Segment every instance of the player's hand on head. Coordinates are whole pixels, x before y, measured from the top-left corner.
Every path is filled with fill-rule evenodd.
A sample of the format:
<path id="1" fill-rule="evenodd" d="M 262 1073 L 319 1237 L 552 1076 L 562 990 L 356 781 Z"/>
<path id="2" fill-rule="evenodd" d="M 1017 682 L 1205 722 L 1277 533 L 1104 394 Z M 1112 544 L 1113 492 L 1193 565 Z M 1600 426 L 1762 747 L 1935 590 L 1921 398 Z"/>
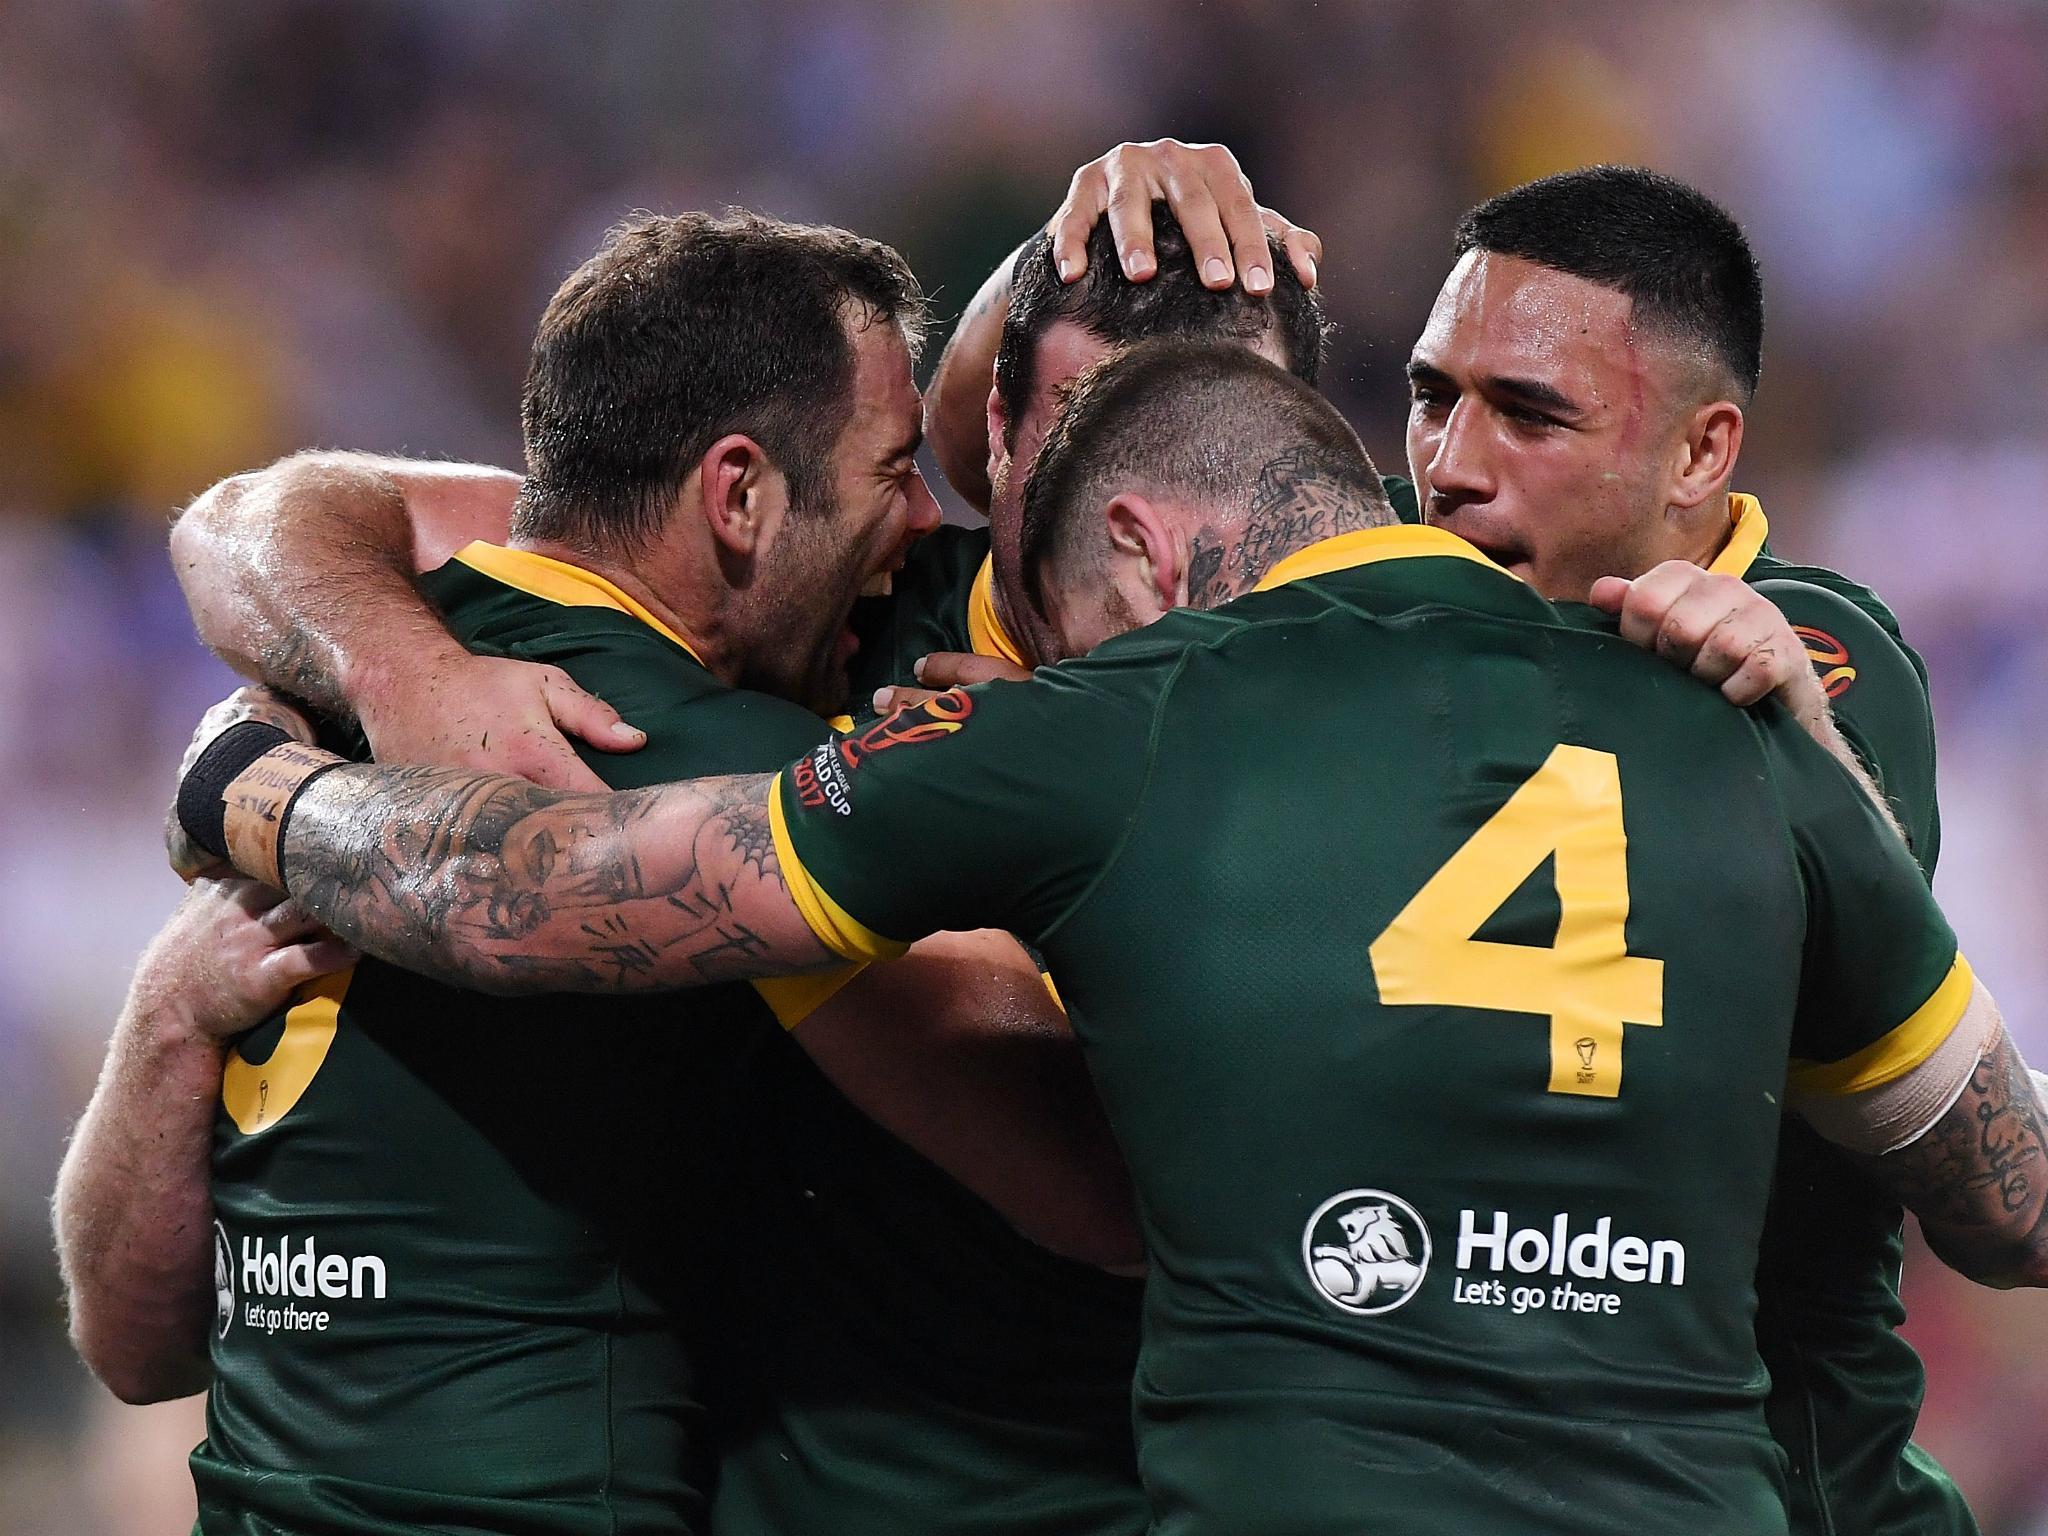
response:
<path id="1" fill-rule="evenodd" d="M 196 1033 L 220 1039 L 249 1029 L 281 1007 L 302 983 L 356 964 L 358 953 L 323 929 L 293 901 L 253 881 L 237 878 L 196 880 L 138 965 L 136 987 L 151 994 L 157 1016 L 180 1019 Z"/>
<path id="2" fill-rule="evenodd" d="M 1775 693 L 1807 723 L 1827 713 L 1827 701 L 1804 647 L 1782 612 L 1766 597 L 1737 577 L 1712 573 L 1687 561 L 1664 562 L 1632 582 L 1608 576 L 1596 583 L 1589 597 L 1594 606 L 1618 617 L 1623 638 L 1654 652 L 1718 688 L 1731 703 L 1745 707 Z"/>
<path id="3" fill-rule="evenodd" d="M 423 764 L 509 774 L 558 790 L 601 792 L 608 787 L 575 755 L 569 737 L 606 752 L 632 752 L 645 744 L 645 733 L 624 722 L 609 704 L 582 689 L 559 667 L 467 654 L 429 667 L 402 694 L 361 708 L 360 719 L 375 756 L 382 762 Z"/>
<path id="4" fill-rule="evenodd" d="M 1188 144 L 1168 138 L 1144 143 L 1125 143 L 1076 170 L 1066 197 L 1050 224 L 1054 265 L 1064 280 L 1071 282 L 1086 272 L 1088 235 L 1106 213 L 1124 272 L 1134 283 L 1148 280 L 1158 272 L 1151 215 L 1153 201 L 1164 199 L 1184 229 L 1197 272 L 1205 286 L 1220 290 L 1240 281 L 1249 293 L 1264 294 L 1273 287 L 1268 233 L 1280 242 L 1304 287 L 1314 288 L 1323 251 L 1319 236 L 1258 203 L 1234 155 L 1221 144 Z"/>
<path id="5" fill-rule="evenodd" d="M 301 742 L 312 744 L 316 735 L 308 714 L 280 692 L 261 685 L 245 685 L 207 710 L 195 730 L 180 761 L 179 778 L 183 780 L 208 745 L 232 726 L 252 720 L 276 727 Z M 167 856 L 175 873 L 187 881 L 206 876 L 232 875 L 231 867 L 194 844 L 181 827 L 174 804 L 167 818 L 165 834 Z"/>

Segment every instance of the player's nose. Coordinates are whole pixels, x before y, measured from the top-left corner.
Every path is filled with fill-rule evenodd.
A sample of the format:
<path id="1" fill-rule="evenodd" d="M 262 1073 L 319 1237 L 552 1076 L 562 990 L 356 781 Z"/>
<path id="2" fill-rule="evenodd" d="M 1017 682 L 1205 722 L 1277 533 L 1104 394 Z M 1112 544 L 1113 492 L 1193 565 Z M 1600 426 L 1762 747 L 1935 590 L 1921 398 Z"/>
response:
<path id="1" fill-rule="evenodd" d="M 913 470 L 908 490 L 908 530 L 914 537 L 923 537 L 940 526 L 942 519 L 941 511 L 920 470 Z"/>
<path id="2" fill-rule="evenodd" d="M 1492 499 L 1493 473 L 1480 411 L 1469 395 L 1454 404 L 1435 437 L 1425 468 L 1430 496 L 1453 505 Z"/>

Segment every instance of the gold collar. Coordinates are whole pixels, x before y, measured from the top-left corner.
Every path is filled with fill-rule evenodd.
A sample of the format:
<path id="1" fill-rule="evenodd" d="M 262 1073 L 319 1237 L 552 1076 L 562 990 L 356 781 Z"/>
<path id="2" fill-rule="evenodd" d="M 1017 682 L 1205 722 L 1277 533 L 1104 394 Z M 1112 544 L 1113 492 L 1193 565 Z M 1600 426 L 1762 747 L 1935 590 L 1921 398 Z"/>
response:
<path id="1" fill-rule="evenodd" d="M 1746 575 L 1768 537 L 1768 523 L 1760 503 L 1754 496 L 1730 492 L 1729 497 L 1730 530 L 1724 546 L 1708 567 L 1711 572 L 1741 577 Z"/>
<path id="2" fill-rule="evenodd" d="M 637 618 L 704 664 L 695 647 L 631 596 L 605 578 L 573 564 L 527 550 L 513 549 L 477 540 L 456 553 L 453 559 L 509 587 L 563 606 L 608 608 Z"/>
<path id="3" fill-rule="evenodd" d="M 1005 659 L 1020 667 L 1027 665 L 1021 650 L 1004 627 L 993 597 L 992 555 L 985 558 L 971 585 L 967 605 L 967 619 L 970 644 L 973 654 Z"/>
<path id="4" fill-rule="evenodd" d="M 1324 539 L 1294 552 L 1271 567 L 1252 590 L 1265 591 L 1299 580 L 1381 561 L 1423 557 L 1448 557 L 1476 562 L 1509 578 L 1519 580 L 1466 541 L 1443 530 L 1425 525 L 1396 524 L 1356 530 Z"/>

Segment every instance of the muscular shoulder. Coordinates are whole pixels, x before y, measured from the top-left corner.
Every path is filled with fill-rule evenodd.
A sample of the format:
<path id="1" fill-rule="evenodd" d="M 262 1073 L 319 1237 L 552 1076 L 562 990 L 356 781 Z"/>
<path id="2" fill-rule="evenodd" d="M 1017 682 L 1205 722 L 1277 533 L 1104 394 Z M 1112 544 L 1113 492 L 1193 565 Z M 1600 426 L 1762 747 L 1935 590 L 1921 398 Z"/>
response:
<path id="1" fill-rule="evenodd" d="M 1766 583 L 1795 582 L 1806 588 L 1829 593 L 1853 606 L 1894 639 L 1901 639 L 1901 629 L 1895 614 L 1874 590 L 1830 568 L 1785 561 L 1766 552 L 1757 556 L 1744 574 L 1747 581 L 1760 587 Z"/>
<path id="2" fill-rule="evenodd" d="M 606 700 L 650 739 L 638 753 L 619 755 L 582 751 L 585 762 L 614 788 L 630 788 L 704 775 L 772 771 L 811 747 L 829 733 L 825 721 L 788 701 L 726 686 L 682 646 L 633 615 L 605 607 L 562 605 L 508 587 L 453 563 L 426 578 L 427 590 L 440 604 L 453 632 L 472 650 L 562 668 L 580 686 Z"/>
<path id="3" fill-rule="evenodd" d="M 1939 845 L 1939 820 L 1935 784 L 1935 736 L 1925 670 L 1920 658 L 1902 641 L 1888 609 L 1868 590 L 1822 569 L 1779 566 L 1779 575 L 1753 571 L 1750 578 L 1758 591 L 1771 599 L 1792 623 L 1822 681 L 1839 727 L 1891 802 L 1923 867 L 1932 872 Z M 1815 573 L 1815 579 L 1789 573 L 1796 569 Z"/>

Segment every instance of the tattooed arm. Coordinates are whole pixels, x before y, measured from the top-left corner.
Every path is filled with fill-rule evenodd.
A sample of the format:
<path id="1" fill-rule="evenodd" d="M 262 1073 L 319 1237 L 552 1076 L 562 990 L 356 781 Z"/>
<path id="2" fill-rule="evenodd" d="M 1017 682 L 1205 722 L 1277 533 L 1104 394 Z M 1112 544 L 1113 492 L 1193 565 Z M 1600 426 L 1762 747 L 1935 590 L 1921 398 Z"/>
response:
<path id="1" fill-rule="evenodd" d="M 706 779 L 602 796 L 555 793 L 520 780 L 435 769 L 351 765 L 325 771 L 295 798 L 276 776 L 241 794 L 230 786 L 228 844 L 246 859 L 250 827 L 272 826 L 289 801 L 281 872 L 302 907 L 369 954 L 468 989 L 501 993 L 659 990 L 802 971 L 842 963 L 815 936 L 784 880 L 769 817 L 770 774 Z M 925 940 L 900 962 L 872 968 L 795 1026 L 799 1043 L 854 1103 L 997 1208 L 1032 1240 L 1083 1262 L 1126 1263 L 1139 1252 L 1127 1178 L 1071 1035 L 1023 949 L 1005 934 L 950 935 Z M 335 760 L 295 745 L 296 772 Z"/>
<path id="2" fill-rule="evenodd" d="M 2038 1078 L 2027 1070 L 1988 993 L 1978 984 L 1949 1041 L 1905 1077 L 1845 1101 L 1793 1101 L 1821 1133 L 1847 1147 L 1919 1220 L 1930 1247 L 1953 1269 L 1981 1283 L 2002 1287 L 2048 1285 L 2048 1115 Z"/>
<path id="3" fill-rule="evenodd" d="M 1905 1147 L 1869 1162 L 1873 1171 L 1918 1218 L 1930 1247 L 1951 1267 L 1979 1282 L 2000 1287 L 2048 1286 L 2048 1112 L 2036 1079 L 2027 1069 L 2002 1025 L 1998 1026 L 1954 1104 L 1922 1137 Z"/>
<path id="4" fill-rule="evenodd" d="M 170 553 L 202 639 L 240 672 L 301 699 L 332 718 L 359 719 L 378 757 L 392 761 L 431 761 L 514 773 L 563 788 L 598 789 L 602 783 L 573 755 L 562 730 L 607 751 L 638 746 L 638 732 L 616 736 L 617 714 L 576 687 L 559 669 L 470 655 L 412 584 L 415 571 L 438 567 L 471 540 L 503 541 L 520 480 L 509 472 L 473 465 L 416 463 L 339 452 L 295 455 L 261 471 L 228 479 L 200 496 L 173 524 Z"/>
<path id="5" fill-rule="evenodd" d="M 294 802 L 281 855 L 285 884 L 319 920 L 369 954 L 454 984 L 496 993 L 660 990 L 808 970 L 839 962 L 813 935 L 783 880 L 769 825 L 769 774 L 711 779 L 604 795 L 555 792 L 518 779 L 452 770 L 350 765 L 322 774 Z"/>

